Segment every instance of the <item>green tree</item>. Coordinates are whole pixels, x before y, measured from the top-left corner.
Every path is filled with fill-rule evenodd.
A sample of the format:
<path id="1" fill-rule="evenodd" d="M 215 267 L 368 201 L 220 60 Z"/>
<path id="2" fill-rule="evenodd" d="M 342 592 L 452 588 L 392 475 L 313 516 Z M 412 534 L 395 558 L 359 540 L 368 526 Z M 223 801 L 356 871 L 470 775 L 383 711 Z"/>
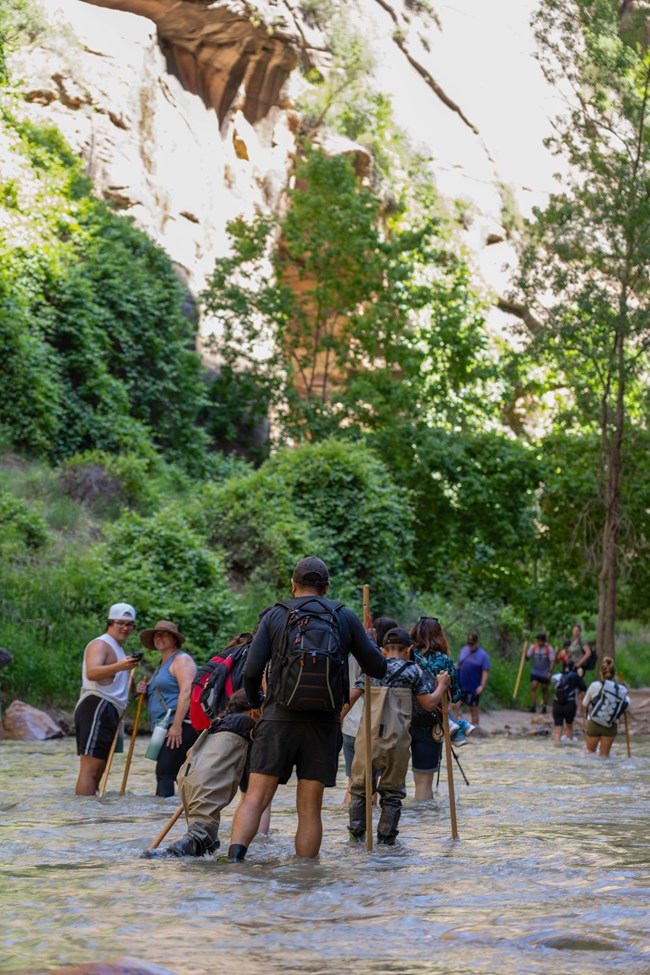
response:
<path id="1" fill-rule="evenodd" d="M 282 436 L 290 440 L 321 439 L 341 430 L 366 432 L 399 421 L 425 423 L 434 417 L 451 425 L 464 425 L 474 409 L 486 410 L 479 389 L 490 373 L 479 301 L 471 289 L 467 267 L 451 246 L 444 222 L 432 205 L 421 219 L 399 214 L 381 223 L 379 200 L 357 180 L 352 161 L 344 156 L 329 158 L 321 151 L 310 151 L 298 166 L 289 209 L 273 243 L 273 224 L 259 216 L 252 224 L 239 220 L 230 224 L 232 256 L 218 261 L 204 296 L 205 306 L 222 329 L 214 349 L 229 369 L 245 369 L 267 396 Z M 270 249 L 272 274 L 267 264 Z"/>
<path id="2" fill-rule="evenodd" d="M 553 195 L 546 209 L 536 213 L 530 246 L 524 256 L 522 283 L 526 300 L 536 319 L 529 330 L 535 353 L 560 370 L 575 400 L 575 418 L 599 434 L 598 496 L 603 515 L 598 557 L 598 652 L 613 655 L 619 574 L 624 539 L 623 478 L 631 413 L 649 363 L 650 322 L 650 53 L 635 40 L 629 22 L 622 32 L 619 0 L 544 0 L 533 21 L 547 80 L 561 87 L 571 104 L 565 115 L 556 120 L 551 146 L 571 164 L 562 192 Z"/>

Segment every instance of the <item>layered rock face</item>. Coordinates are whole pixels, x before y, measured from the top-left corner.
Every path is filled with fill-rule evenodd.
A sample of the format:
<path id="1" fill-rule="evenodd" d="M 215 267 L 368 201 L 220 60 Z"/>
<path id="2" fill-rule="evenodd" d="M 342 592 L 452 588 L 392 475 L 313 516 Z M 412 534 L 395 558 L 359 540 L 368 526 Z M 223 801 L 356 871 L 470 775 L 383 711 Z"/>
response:
<path id="1" fill-rule="evenodd" d="M 201 289 L 216 257 L 227 251 L 226 222 L 237 215 L 250 216 L 255 208 L 279 210 L 289 180 L 300 118 L 295 108 L 296 94 L 305 84 L 298 66 L 316 64 L 325 73 L 330 59 L 313 15 L 314 4 L 295 0 L 85 0 L 42 0 L 51 28 L 34 47 L 16 55 L 15 73 L 24 79 L 31 113 L 38 122 L 53 121 L 84 159 L 97 191 L 110 199 L 167 250 L 193 293 Z M 437 21 L 430 15 L 430 4 L 408 0 L 348 0 L 344 8 L 351 27 L 363 35 L 375 61 L 373 86 L 390 97 L 396 119 L 415 147 L 430 158 L 439 190 L 462 215 L 463 234 L 479 276 L 496 296 L 504 292 L 509 280 L 503 266 L 516 260 L 506 231 L 514 208 L 526 213 L 550 191 L 555 162 L 541 144 L 549 129 L 549 115 L 559 108 L 534 59 L 534 44 L 529 23 L 535 0 L 502 0 L 488 5 L 469 0 L 435 3 Z"/>

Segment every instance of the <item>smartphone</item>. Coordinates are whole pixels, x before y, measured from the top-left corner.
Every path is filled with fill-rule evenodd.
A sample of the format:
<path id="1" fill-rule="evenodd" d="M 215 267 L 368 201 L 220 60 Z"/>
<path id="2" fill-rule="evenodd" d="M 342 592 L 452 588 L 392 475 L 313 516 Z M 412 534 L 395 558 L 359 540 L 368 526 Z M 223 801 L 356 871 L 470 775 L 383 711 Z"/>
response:
<path id="1" fill-rule="evenodd" d="M 137 651 L 130 653 L 130 657 L 135 658 L 137 658 L 138 662 L 139 662 L 143 659 L 144 655 L 144 651 Z"/>

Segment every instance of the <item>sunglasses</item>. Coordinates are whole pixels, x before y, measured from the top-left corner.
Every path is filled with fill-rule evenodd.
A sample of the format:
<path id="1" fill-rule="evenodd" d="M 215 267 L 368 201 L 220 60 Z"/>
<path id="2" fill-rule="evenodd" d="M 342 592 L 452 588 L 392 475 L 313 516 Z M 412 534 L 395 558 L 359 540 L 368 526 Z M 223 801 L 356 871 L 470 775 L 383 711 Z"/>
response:
<path id="1" fill-rule="evenodd" d="M 109 622 L 113 625 L 117 625 L 124 628 L 133 629 L 135 626 L 136 623 L 122 620 L 113 620 Z"/>
<path id="2" fill-rule="evenodd" d="M 441 622 L 440 621 L 437 617 L 429 616 L 421 616 L 418 618 L 418 622 L 426 621 L 429 620 L 437 622 Z"/>

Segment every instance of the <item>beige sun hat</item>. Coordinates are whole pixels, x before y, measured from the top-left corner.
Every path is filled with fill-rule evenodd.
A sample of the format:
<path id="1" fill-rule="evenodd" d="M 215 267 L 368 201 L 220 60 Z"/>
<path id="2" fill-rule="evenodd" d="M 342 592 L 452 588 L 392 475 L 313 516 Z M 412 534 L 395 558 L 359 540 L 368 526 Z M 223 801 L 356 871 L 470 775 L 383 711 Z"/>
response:
<path id="1" fill-rule="evenodd" d="M 153 639 L 156 632 L 162 632 L 171 633 L 176 639 L 178 646 L 180 646 L 184 643 L 186 638 L 180 633 L 176 625 L 170 621 L 162 620 L 156 623 L 154 627 L 143 631 L 139 634 L 139 638 L 142 645 L 148 649 L 155 649 Z"/>

